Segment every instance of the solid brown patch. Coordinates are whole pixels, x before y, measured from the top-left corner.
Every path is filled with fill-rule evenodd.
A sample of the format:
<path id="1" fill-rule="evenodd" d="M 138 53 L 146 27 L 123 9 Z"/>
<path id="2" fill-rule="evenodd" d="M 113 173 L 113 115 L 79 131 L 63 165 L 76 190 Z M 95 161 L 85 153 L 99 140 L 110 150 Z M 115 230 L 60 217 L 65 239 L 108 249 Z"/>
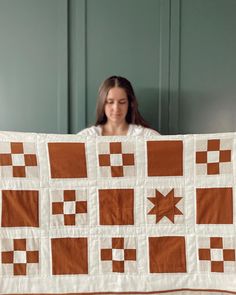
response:
<path id="1" fill-rule="evenodd" d="M 86 154 L 85 153 L 85 143 L 48 143 L 49 158 L 50 162 L 51 176 L 53 178 L 87 178 Z"/>
<path id="2" fill-rule="evenodd" d="M 51 238 L 52 261 L 52 275 L 58 275 L 71 274 L 69 275 L 78 274 L 88 274 L 88 251 L 87 238 Z"/>
<path id="3" fill-rule="evenodd" d="M 152 273 L 181 273 L 186 272 L 186 263 L 185 242 L 185 238 L 177 236 L 176 237 L 172 236 L 167 236 L 165 237 L 149 237 L 149 249 L 150 271 Z"/>
<path id="4" fill-rule="evenodd" d="M 38 206 L 39 206 L 38 202 L 39 196 L 38 198 L 39 193 L 38 191 L 24 190 L 2 190 L 2 227 L 39 227 L 39 210 Z"/>
<path id="5" fill-rule="evenodd" d="M 100 189 L 99 192 L 99 207 L 100 225 L 121 225 L 134 224 L 134 189 Z"/>
<path id="6" fill-rule="evenodd" d="M 169 141 L 147 141 L 147 142 L 148 176 L 183 176 L 183 141 Z"/>
<path id="7" fill-rule="evenodd" d="M 197 218 L 196 219 L 197 224 L 233 224 L 233 201 L 232 188 L 197 188 L 196 191 Z"/>

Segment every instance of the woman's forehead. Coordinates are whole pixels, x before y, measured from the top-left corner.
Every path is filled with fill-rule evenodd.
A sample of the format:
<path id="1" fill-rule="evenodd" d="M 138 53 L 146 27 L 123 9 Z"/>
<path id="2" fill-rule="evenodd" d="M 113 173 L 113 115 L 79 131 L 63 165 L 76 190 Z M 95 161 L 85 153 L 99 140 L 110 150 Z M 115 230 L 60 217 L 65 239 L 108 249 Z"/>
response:
<path id="1" fill-rule="evenodd" d="M 107 99 L 126 99 L 128 98 L 127 95 L 126 91 L 123 88 L 119 87 L 115 87 L 111 88 L 108 92 L 107 97 Z"/>

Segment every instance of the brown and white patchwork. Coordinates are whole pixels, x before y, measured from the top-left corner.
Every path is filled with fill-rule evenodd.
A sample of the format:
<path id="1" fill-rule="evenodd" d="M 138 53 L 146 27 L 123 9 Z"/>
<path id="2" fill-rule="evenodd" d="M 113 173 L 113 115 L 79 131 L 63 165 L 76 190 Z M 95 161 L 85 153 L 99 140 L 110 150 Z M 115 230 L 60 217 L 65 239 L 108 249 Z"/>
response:
<path id="1" fill-rule="evenodd" d="M 135 177 L 135 148 L 134 143 L 130 142 L 102 142 L 98 144 L 98 156 L 99 170 L 100 176 L 105 177 Z"/>
<path id="2" fill-rule="evenodd" d="M 209 139 L 207 140 L 197 140 L 196 143 L 196 175 L 217 175 L 228 174 L 232 173 L 232 139 Z"/>
<path id="3" fill-rule="evenodd" d="M 179 188 L 149 188 L 147 190 L 146 207 L 146 211 L 147 223 L 152 224 L 184 224 L 184 206 L 183 189 Z"/>
<path id="4" fill-rule="evenodd" d="M 39 243 L 38 239 L 29 238 L 25 239 L 1 239 L 1 267 L 2 275 L 11 276 L 22 276 L 35 275 L 39 274 Z"/>
<path id="5" fill-rule="evenodd" d="M 133 237 L 113 237 L 111 238 L 102 238 L 100 241 L 100 246 L 101 272 L 104 273 L 137 273 L 137 250 L 136 239 Z"/>
<path id="6" fill-rule="evenodd" d="M 51 226 L 74 226 L 83 225 L 87 224 L 88 213 L 87 208 L 87 190 L 83 189 L 78 190 L 53 190 L 50 192 L 51 198 Z"/>
<path id="7" fill-rule="evenodd" d="M 29 142 L 0 142 L 0 173 L 1 177 L 6 178 L 16 177 L 25 178 L 39 178 L 39 169 L 37 155 L 36 147 L 35 143 Z"/>
<path id="8" fill-rule="evenodd" d="M 231 273 L 236 273 L 236 257 L 235 238 L 227 237 L 199 237 L 198 242 L 198 248 L 199 270 L 202 272 L 210 272 Z"/>

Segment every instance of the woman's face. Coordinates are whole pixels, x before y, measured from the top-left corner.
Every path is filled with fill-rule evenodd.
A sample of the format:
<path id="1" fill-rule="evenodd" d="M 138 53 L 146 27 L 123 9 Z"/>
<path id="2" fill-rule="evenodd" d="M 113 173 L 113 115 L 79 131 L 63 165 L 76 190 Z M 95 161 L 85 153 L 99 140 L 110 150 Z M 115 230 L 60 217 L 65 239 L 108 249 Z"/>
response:
<path id="1" fill-rule="evenodd" d="M 126 117 L 128 110 L 128 98 L 126 93 L 124 89 L 119 87 L 113 87 L 108 92 L 105 104 L 105 113 L 107 117 L 107 120 L 113 123 L 118 123 L 116 124 L 122 123 L 126 121 Z"/>

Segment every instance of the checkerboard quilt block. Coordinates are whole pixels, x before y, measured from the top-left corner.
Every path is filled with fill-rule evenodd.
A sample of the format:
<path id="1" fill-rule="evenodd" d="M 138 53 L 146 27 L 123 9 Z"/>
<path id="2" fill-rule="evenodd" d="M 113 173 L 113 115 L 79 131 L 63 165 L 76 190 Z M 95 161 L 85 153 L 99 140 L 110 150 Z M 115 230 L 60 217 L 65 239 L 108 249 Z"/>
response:
<path id="1" fill-rule="evenodd" d="M 131 142 L 101 142 L 98 146 L 98 151 L 99 171 L 100 175 L 104 177 L 135 177 L 135 155 L 134 144 Z"/>
<path id="2" fill-rule="evenodd" d="M 49 193 L 51 193 L 51 225 L 56 227 L 63 226 L 76 226 L 84 224 L 87 224 L 87 199 L 86 190 L 53 190 Z"/>
<path id="3" fill-rule="evenodd" d="M 191 291 L 236 293 L 236 134 L 230 133 L 144 137 L 104 136 L 88 136 L 6 132 L 0 132 L 0 294 L 88 295 L 103 294 L 158 294 L 186 290 Z"/>
<path id="4" fill-rule="evenodd" d="M 2 273 L 3 277 L 8 275 L 13 276 L 24 276 L 37 275 L 39 272 L 39 253 L 38 240 L 34 239 L 2 239 L 1 241 L 2 249 L 1 253 L 2 269 Z"/>
<path id="5" fill-rule="evenodd" d="M 110 238 L 105 238 L 101 239 L 100 247 L 101 247 L 100 251 L 101 269 L 102 273 L 137 273 L 136 248 L 136 239 L 132 237 L 114 237 Z"/>
<path id="6" fill-rule="evenodd" d="M 0 142 L 0 174 L 2 178 L 37 178 L 39 175 L 39 170 L 37 157 L 36 144 L 33 142 Z"/>
<path id="7" fill-rule="evenodd" d="M 236 259 L 235 240 L 231 238 L 215 237 L 199 237 L 198 259 L 199 269 L 202 272 L 211 272 L 228 273 L 236 271 Z"/>
<path id="8" fill-rule="evenodd" d="M 216 138 L 214 139 L 210 139 L 204 140 L 200 139 L 197 141 L 196 158 L 196 170 L 198 175 L 209 175 L 226 174 L 230 174 L 232 171 L 231 153 L 232 149 L 232 139 L 220 139 Z"/>

